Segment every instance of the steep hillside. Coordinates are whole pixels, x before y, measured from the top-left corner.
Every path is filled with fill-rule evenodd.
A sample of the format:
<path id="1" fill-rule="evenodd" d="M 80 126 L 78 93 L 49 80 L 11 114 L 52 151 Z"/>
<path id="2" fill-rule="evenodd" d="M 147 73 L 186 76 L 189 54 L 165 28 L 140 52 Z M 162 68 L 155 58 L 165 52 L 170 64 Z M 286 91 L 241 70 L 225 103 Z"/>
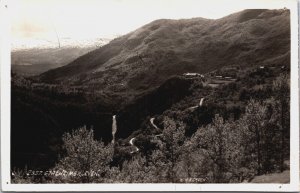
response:
<path id="1" fill-rule="evenodd" d="M 115 93 L 128 93 L 132 92 L 135 95 L 157 86 L 172 76 L 188 72 L 193 72 L 206 73 L 224 66 L 230 65 L 247 66 L 271 64 L 274 65 L 280 65 L 289 62 L 290 51 L 290 26 L 289 17 L 290 15 L 288 10 L 246 10 L 220 19 L 214 20 L 199 18 L 176 20 L 170 20 L 164 19 L 154 21 L 126 35 L 113 40 L 108 44 L 81 57 L 66 66 L 51 70 L 38 77 L 42 81 L 50 83 L 63 83 L 63 84 L 92 86 L 92 88 Z"/>

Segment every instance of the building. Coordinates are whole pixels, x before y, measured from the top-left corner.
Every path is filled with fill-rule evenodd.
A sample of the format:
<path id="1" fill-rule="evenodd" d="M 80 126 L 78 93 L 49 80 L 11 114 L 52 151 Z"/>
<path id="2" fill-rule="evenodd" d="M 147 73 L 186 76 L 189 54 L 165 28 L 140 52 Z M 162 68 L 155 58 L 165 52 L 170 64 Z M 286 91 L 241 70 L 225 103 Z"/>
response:
<path id="1" fill-rule="evenodd" d="M 197 73 L 184 73 L 183 76 L 190 77 L 199 77 L 204 78 L 204 75 Z"/>

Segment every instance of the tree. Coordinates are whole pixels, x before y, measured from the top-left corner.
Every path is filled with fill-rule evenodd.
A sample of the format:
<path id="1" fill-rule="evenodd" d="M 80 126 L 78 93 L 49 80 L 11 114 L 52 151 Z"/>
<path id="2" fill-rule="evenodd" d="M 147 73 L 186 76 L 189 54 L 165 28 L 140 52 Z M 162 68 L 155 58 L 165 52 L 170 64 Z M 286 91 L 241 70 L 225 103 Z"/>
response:
<path id="1" fill-rule="evenodd" d="M 198 179 L 195 181 L 191 181 L 194 182 L 199 183 L 212 182 L 211 173 L 212 175 L 211 169 L 213 166 L 212 160 L 210 158 L 207 154 L 206 150 L 198 147 L 197 148 L 193 148 L 191 142 L 191 140 L 187 140 L 185 144 L 184 145 L 184 150 L 180 156 L 175 167 L 176 167 L 176 176 L 180 176 L 180 182 L 190 182 L 189 179 Z"/>
<path id="2" fill-rule="evenodd" d="M 281 118 L 281 109 L 279 103 L 276 99 L 272 97 L 264 101 L 263 104 L 266 108 L 266 120 L 267 120 L 264 131 L 264 144 L 262 154 L 262 167 L 265 173 L 271 172 L 275 170 L 276 171 L 281 168 L 282 164 L 281 165 L 282 146 L 281 139 L 282 135 Z"/>
<path id="3" fill-rule="evenodd" d="M 245 114 L 240 121 L 240 125 L 243 132 L 243 140 L 246 147 L 247 153 L 247 155 L 251 164 L 252 169 L 258 170 L 257 171 L 258 175 L 262 174 L 262 151 L 264 143 L 263 138 L 265 126 L 267 121 L 266 118 L 266 107 L 260 103 L 255 101 L 251 99 L 247 105 Z"/>
<path id="4" fill-rule="evenodd" d="M 290 126 L 289 128 L 290 122 L 290 115 L 289 117 L 290 109 L 290 95 L 289 97 L 290 89 L 290 80 L 288 76 L 289 75 L 281 74 L 280 76 L 276 78 L 277 79 L 273 81 L 273 87 L 272 87 L 275 94 L 275 98 L 278 102 L 279 110 L 280 119 L 279 117 L 280 122 L 281 138 L 281 153 L 280 151 L 281 157 L 281 166 L 280 168 L 282 172 L 284 169 L 284 164 L 285 152 L 289 152 L 289 146 L 287 142 L 286 144 L 286 140 L 287 138 L 289 142 L 290 134 Z"/>
<path id="5" fill-rule="evenodd" d="M 162 134 L 162 140 L 164 144 L 162 149 L 167 158 L 170 162 L 168 170 L 168 176 L 172 182 L 176 182 L 176 174 L 175 176 L 176 171 L 174 169 L 178 158 L 182 151 L 182 146 L 184 142 L 185 138 L 185 128 L 182 122 L 177 123 L 173 120 L 167 117 L 164 120 L 164 129 Z"/>
<path id="6" fill-rule="evenodd" d="M 88 183 L 96 180 L 96 181 L 100 182 L 104 180 L 105 176 L 109 170 L 109 164 L 112 160 L 113 154 L 113 146 L 110 144 L 106 146 L 100 141 L 94 140 L 93 129 L 87 130 L 85 126 L 75 130 L 71 133 L 66 133 L 63 137 L 64 148 L 65 152 L 65 156 L 59 162 L 55 167 L 55 170 L 62 171 L 66 171 L 66 176 L 63 182 L 73 182 Z"/>
<path id="7" fill-rule="evenodd" d="M 281 137 L 286 135 L 285 134 L 282 129 L 282 124 L 281 120 L 282 110 L 279 104 L 280 102 L 274 99 L 275 98 L 271 98 L 264 101 L 258 102 L 259 101 L 250 100 L 246 108 L 246 111 L 244 115 L 239 121 L 240 127 L 242 132 L 243 140 L 246 152 L 245 153 L 245 161 L 248 162 L 252 169 L 256 170 L 258 175 L 276 170 L 277 167 L 283 168 L 282 155 L 284 151 L 282 145 L 284 142 L 284 138 Z"/>
<path id="8" fill-rule="evenodd" d="M 192 152 L 202 152 L 198 156 L 202 161 L 204 160 L 206 161 L 202 163 L 206 166 L 199 171 L 200 177 L 205 176 L 205 171 L 209 182 L 222 183 L 227 183 L 233 180 L 235 182 L 239 182 L 244 179 L 239 176 L 242 160 L 244 153 L 244 148 L 243 148 L 238 126 L 235 122 L 225 122 L 223 118 L 218 115 L 216 115 L 212 123 L 204 127 L 199 128 L 195 134 L 192 137 L 189 143 L 191 153 Z"/>
<path id="9" fill-rule="evenodd" d="M 112 168 L 110 173 L 111 177 L 110 181 L 114 183 L 151 183 L 156 182 L 157 178 L 154 174 L 155 170 L 156 169 L 150 166 L 146 166 L 146 159 L 139 154 L 135 155 L 131 160 L 125 160 L 123 164 L 122 169 L 118 171 L 116 168 Z"/>
<path id="10" fill-rule="evenodd" d="M 157 143 L 158 149 L 152 152 L 149 162 L 149 167 L 154 167 L 154 174 L 157 178 L 158 182 L 165 183 L 175 182 L 178 181 L 178 178 L 176 170 L 176 165 L 179 160 L 179 158 L 183 151 L 182 146 L 185 140 L 185 127 L 182 122 L 178 123 L 168 117 L 164 117 L 163 124 L 164 122 L 164 128 L 162 134 L 158 139 L 154 140 Z"/>

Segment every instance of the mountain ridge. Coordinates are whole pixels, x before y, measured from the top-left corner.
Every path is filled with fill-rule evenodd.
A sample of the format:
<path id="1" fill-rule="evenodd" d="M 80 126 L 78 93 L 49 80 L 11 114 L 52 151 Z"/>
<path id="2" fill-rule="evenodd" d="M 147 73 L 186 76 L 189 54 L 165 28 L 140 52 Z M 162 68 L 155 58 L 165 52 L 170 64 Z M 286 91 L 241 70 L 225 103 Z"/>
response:
<path id="1" fill-rule="evenodd" d="M 108 44 L 76 59 L 68 65 L 45 72 L 38 77 L 40 81 L 48 83 L 58 83 L 70 85 L 84 85 L 91 86 L 95 89 L 118 93 L 131 92 L 136 95 L 158 86 L 173 75 L 180 75 L 186 72 L 196 72 L 204 74 L 228 65 L 237 65 L 241 67 L 251 65 L 264 65 L 271 62 L 276 63 L 273 65 L 280 65 L 289 61 L 290 33 L 289 14 L 289 10 L 265 10 L 247 10 L 229 15 L 219 19 L 210 19 L 198 18 L 174 20 L 164 19 L 156 20 L 112 41 Z"/>

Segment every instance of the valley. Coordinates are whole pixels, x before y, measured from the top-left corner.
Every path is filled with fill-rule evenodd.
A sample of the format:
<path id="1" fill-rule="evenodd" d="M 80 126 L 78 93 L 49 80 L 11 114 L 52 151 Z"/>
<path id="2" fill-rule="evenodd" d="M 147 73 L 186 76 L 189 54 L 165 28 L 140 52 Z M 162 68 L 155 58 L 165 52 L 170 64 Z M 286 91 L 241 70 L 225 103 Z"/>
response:
<path id="1" fill-rule="evenodd" d="M 78 156 L 87 156 L 96 164 L 101 154 L 104 165 L 94 164 L 97 169 L 107 171 L 103 176 L 110 175 L 119 180 L 140 182 L 138 175 L 142 172 L 155 172 L 150 180 L 143 175 L 145 182 L 180 182 L 180 176 L 205 176 L 209 182 L 242 182 L 267 173 L 286 170 L 284 161 L 289 159 L 289 114 L 290 46 L 289 10 L 246 10 L 218 19 L 197 18 L 176 20 L 163 19 L 154 21 L 136 30 L 112 40 L 108 43 L 96 49 L 50 50 L 37 52 L 36 58 L 32 52 L 25 53 L 23 62 L 13 53 L 13 62 L 18 63 L 31 62 L 33 68 L 19 69 L 15 66 L 12 67 L 11 130 L 12 168 L 46 170 L 53 168 L 73 167 L 72 156 L 68 157 L 68 153 L 72 152 Z M 43 58 L 49 66 L 42 64 L 37 68 L 38 62 L 42 62 Z M 127 179 L 131 170 L 137 176 Z M 75 143 L 81 144 L 92 152 L 86 151 Z M 93 180 L 84 178 L 84 182 L 94 182 Z M 43 182 L 50 179 L 37 178 Z M 70 183 L 78 182 L 70 178 Z M 104 177 L 104 182 L 111 182 Z"/>
<path id="2" fill-rule="evenodd" d="M 75 44 L 71 42 L 67 42 L 62 39 L 61 46 L 48 42 L 34 47 L 21 47 L 13 44 L 13 48 L 11 56 L 12 71 L 16 73 L 21 74 L 24 76 L 31 76 L 38 75 L 47 71 L 51 69 L 57 68 L 68 64 L 77 58 L 83 55 L 108 43 L 111 39 L 98 39 L 90 40 L 86 42 L 82 40 L 76 42 Z"/>

